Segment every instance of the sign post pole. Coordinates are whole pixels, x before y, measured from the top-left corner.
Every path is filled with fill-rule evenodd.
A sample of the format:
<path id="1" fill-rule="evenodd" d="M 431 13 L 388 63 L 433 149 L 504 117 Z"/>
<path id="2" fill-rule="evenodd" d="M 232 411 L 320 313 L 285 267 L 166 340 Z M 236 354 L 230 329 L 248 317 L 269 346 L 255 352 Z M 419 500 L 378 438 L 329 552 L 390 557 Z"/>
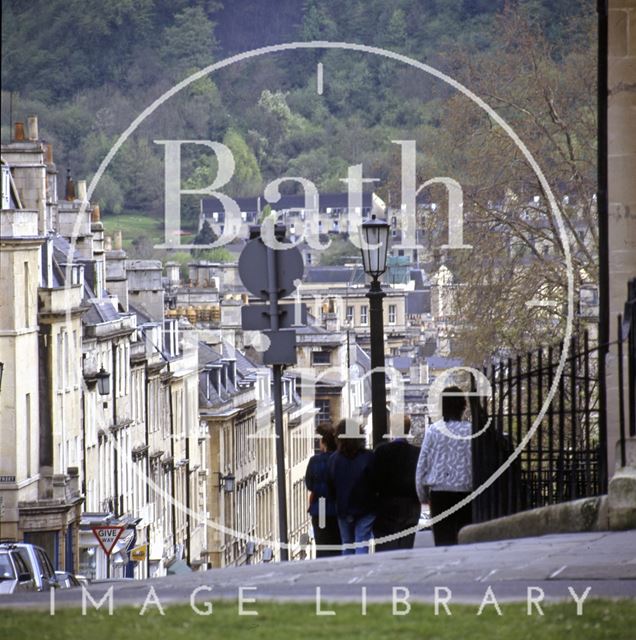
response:
<path id="1" fill-rule="evenodd" d="M 297 247 L 291 245 L 288 249 L 276 250 L 263 242 L 258 227 L 251 227 L 251 238 L 244 248 L 239 258 L 239 275 L 246 289 L 266 303 L 243 308 L 241 325 L 244 330 L 264 331 L 271 344 L 263 354 L 263 363 L 272 366 L 273 378 L 274 422 L 276 446 L 278 518 L 281 562 L 289 560 L 288 542 L 285 461 L 284 456 L 285 448 L 283 422 L 282 391 L 283 366 L 296 363 L 294 326 L 298 319 L 295 306 L 287 304 L 280 305 L 279 300 L 291 294 L 296 288 L 296 281 L 303 276 L 304 266 L 302 256 Z M 276 225 L 274 233 L 279 242 L 283 240 L 285 233 L 285 225 Z M 306 321 L 306 304 L 300 307 L 300 322 Z"/>
<path id="2" fill-rule="evenodd" d="M 280 554 L 281 561 L 288 561 L 289 557 L 287 546 L 288 542 L 285 465 L 284 452 L 284 437 L 282 403 L 282 364 L 273 364 L 274 417 L 276 440 L 277 479 L 278 517 L 279 523 L 279 538 L 281 543 Z M 279 328 L 278 297 L 279 293 L 278 289 L 277 258 L 276 252 L 271 247 L 267 247 L 267 266 L 270 315 L 270 328 L 272 332 L 278 332 Z"/>
<path id="3" fill-rule="evenodd" d="M 105 525 L 93 527 L 92 530 L 106 556 L 106 577 L 110 578 L 111 569 L 110 556 L 113 549 L 126 528 L 125 526 L 117 525 Z"/>

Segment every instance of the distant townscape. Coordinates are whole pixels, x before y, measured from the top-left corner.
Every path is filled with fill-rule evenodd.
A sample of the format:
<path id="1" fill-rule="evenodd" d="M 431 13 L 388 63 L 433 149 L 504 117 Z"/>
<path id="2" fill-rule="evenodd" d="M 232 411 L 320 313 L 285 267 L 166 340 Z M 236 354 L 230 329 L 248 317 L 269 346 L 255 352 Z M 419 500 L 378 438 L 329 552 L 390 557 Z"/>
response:
<path id="1" fill-rule="evenodd" d="M 18 122 L 14 141 L 2 146 L 3 189 L 2 244 L 5 291 L 2 308 L 11 342 L 9 353 L 19 372 L 14 381 L 5 374 L 2 390 L 2 493 L 4 505 L 0 537 L 34 542 L 48 551 L 55 564 L 94 579 L 110 576 L 149 577 L 176 571 L 183 562 L 194 569 L 270 560 L 277 558 L 276 479 L 271 420 L 271 379 L 255 334 L 241 329 L 241 309 L 251 298 L 239 280 L 236 257 L 246 239 L 229 246 L 234 260 L 220 263 L 193 258 L 187 267 L 171 261 L 128 259 L 119 233 L 106 237 L 98 205 L 86 201 L 86 182 L 67 176 L 64 194 L 59 194 L 52 146 L 40 140 L 37 118 L 30 118 L 26 129 Z M 348 416 L 359 421 L 370 435 L 369 318 L 366 278 L 357 255 L 345 266 L 321 266 L 320 255 L 304 245 L 305 274 L 295 296 L 307 305 L 307 323 L 296 330 L 297 365 L 286 369 L 283 380 L 287 497 L 291 558 L 308 558 L 313 552 L 304 478 L 308 458 L 315 452 L 315 425 Z M 453 274 L 444 266 L 429 275 L 418 257 L 399 248 L 400 232 L 393 218 L 393 244 L 386 277 L 385 328 L 387 363 L 399 376 L 405 403 L 399 412 L 411 415 L 418 443 L 429 419 L 425 392 L 433 378 L 459 361 L 451 357 L 449 331 L 452 321 Z M 329 225 L 320 234 L 340 233 L 347 228 L 347 193 L 325 196 L 319 207 Z M 91 528 L 106 524 L 125 526 L 108 566 Z M 304 215 L 297 202 L 282 203 L 281 216 L 292 238 Z M 200 229 L 207 221 L 217 233 L 223 221 L 210 200 L 202 199 Z M 245 223 L 258 222 L 257 198 L 240 202 Z M 311 403 L 303 402 L 302 371 L 316 373 Z M 148 546 L 145 562 L 131 562 L 127 553 L 140 545 Z M 364 216 L 373 206 L 371 194 L 363 196 Z"/>

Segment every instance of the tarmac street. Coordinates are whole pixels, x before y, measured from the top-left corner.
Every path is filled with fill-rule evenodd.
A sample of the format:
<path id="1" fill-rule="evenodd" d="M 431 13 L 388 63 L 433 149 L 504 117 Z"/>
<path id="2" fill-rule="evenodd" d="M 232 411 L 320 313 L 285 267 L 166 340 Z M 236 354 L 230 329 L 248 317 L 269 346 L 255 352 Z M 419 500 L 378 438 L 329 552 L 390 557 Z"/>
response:
<path id="1" fill-rule="evenodd" d="M 559 600 L 576 602 L 595 597 L 636 597 L 636 531 L 564 534 L 437 548 L 433 547 L 429 531 L 420 532 L 416 538 L 416 548 L 411 550 L 295 562 L 232 567 L 148 580 L 92 583 L 88 589 L 91 598 L 98 603 L 112 586 L 114 607 L 125 605 L 143 606 L 152 587 L 162 606 L 177 603 L 189 604 L 223 599 L 253 601 L 249 606 L 257 608 L 259 600 L 345 602 L 398 600 L 429 603 L 446 599 L 449 604 L 482 603 L 485 597 L 501 602 L 526 601 L 531 595 L 546 602 Z M 51 607 L 49 593 L 33 593 L 3 597 L 0 606 Z M 55 607 L 82 606 L 82 589 L 55 591 Z"/>

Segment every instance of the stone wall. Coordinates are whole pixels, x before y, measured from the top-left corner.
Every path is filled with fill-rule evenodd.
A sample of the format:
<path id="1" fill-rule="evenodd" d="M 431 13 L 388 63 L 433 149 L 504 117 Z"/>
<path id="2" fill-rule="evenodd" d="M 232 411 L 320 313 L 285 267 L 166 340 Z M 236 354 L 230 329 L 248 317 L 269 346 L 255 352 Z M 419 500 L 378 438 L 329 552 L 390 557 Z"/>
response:
<path id="1" fill-rule="evenodd" d="M 609 220 L 610 340 L 616 339 L 616 315 L 622 312 L 627 293 L 627 280 L 636 276 L 636 38 L 636 0 L 609 0 L 608 27 L 608 182 Z M 608 469 L 611 477 L 615 468 L 615 444 L 619 435 L 617 392 L 618 388 L 616 352 L 613 348 L 608 358 Z"/>

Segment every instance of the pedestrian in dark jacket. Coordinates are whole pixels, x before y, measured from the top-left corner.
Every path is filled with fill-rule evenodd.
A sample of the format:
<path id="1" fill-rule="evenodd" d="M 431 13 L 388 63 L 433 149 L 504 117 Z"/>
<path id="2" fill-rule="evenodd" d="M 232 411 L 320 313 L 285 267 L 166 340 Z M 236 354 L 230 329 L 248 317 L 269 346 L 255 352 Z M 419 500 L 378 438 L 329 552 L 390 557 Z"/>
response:
<path id="1" fill-rule="evenodd" d="M 305 475 L 305 484 L 310 493 L 310 502 L 308 511 L 311 517 L 315 541 L 317 546 L 316 557 L 327 557 L 341 554 L 341 540 L 336 513 L 335 499 L 329 495 L 327 481 L 328 463 L 337 447 L 335 430 L 332 424 L 326 422 L 318 425 L 316 432 L 320 439 L 320 452 L 310 458 Z M 333 549 L 321 548 L 326 546 L 333 546 Z"/>
<path id="2" fill-rule="evenodd" d="M 375 478 L 378 497 L 376 516 L 374 527 L 374 536 L 376 540 L 412 529 L 418 525 L 421 511 L 421 504 L 416 490 L 415 477 L 420 448 L 411 445 L 405 437 L 401 437 L 381 444 L 374 450 L 375 462 Z M 376 551 L 384 551 L 414 547 L 415 530 L 393 540 L 376 543 L 375 547 Z M 404 416 L 404 435 L 409 434 L 411 423 L 410 417 Z"/>
<path id="3" fill-rule="evenodd" d="M 365 448 L 365 438 L 358 425 L 352 425 L 350 420 L 341 420 L 336 427 L 337 433 L 338 449 L 329 460 L 328 471 L 329 490 L 336 497 L 336 508 L 340 533 L 343 545 L 355 543 L 368 543 L 372 537 L 376 498 L 374 488 L 374 474 L 373 469 L 374 453 Z M 369 545 L 365 544 L 355 548 L 343 549 L 343 555 L 358 554 L 365 554 L 369 552 Z M 349 421 L 349 431 L 346 429 Z"/>

